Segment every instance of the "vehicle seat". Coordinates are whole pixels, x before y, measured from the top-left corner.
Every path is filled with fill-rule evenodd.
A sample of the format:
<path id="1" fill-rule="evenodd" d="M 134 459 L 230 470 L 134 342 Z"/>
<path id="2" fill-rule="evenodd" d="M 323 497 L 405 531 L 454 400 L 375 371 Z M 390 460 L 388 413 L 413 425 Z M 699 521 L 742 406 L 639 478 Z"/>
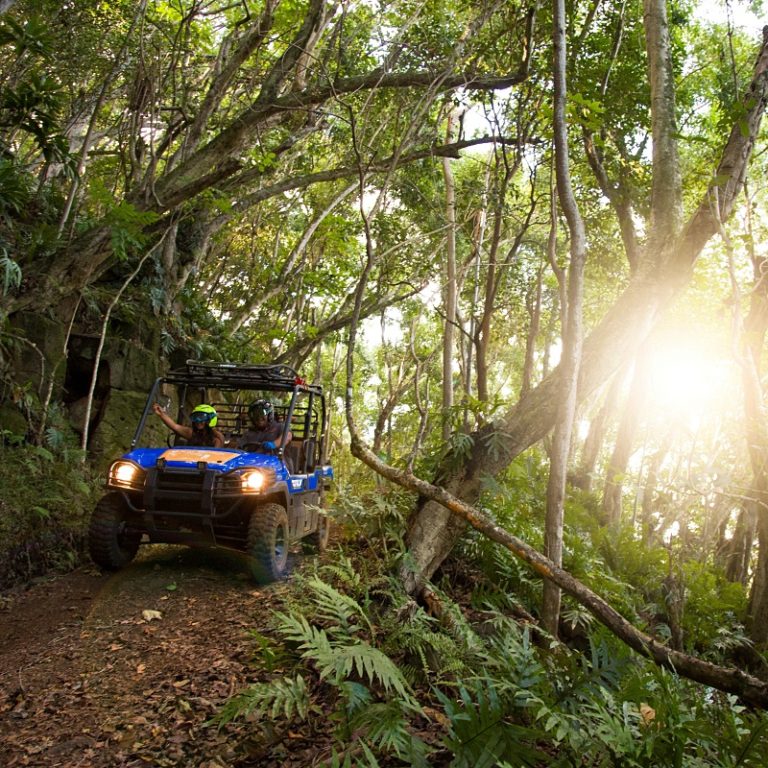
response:
<path id="1" fill-rule="evenodd" d="M 302 473 L 302 467 L 301 459 L 302 455 L 302 445 L 303 441 L 293 439 L 284 450 L 284 458 L 288 468 L 291 473 L 297 472 Z"/>
<path id="2" fill-rule="evenodd" d="M 302 472 L 308 474 L 314 471 L 315 461 L 314 457 L 315 439 L 310 437 L 303 441 Z"/>

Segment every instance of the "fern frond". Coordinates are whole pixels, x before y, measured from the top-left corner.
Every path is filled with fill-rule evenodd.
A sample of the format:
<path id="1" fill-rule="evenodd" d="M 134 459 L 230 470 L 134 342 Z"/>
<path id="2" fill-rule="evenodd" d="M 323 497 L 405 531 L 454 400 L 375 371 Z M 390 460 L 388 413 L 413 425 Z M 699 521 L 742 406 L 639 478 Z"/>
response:
<path id="1" fill-rule="evenodd" d="M 537 766 L 546 757 L 529 744 L 535 744 L 542 732 L 508 722 L 506 707 L 495 691 L 495 681 L 483 680 L 471 691 L 463 685 L 458 688 L 459 700 L 453 700 L 440 691 L 436 692 L 450 721 L 449 732 L 445 739 L 445 744 L 454 754 L 453 766 L 464 768 L 493 768 L 503 759 L 515 766 Z"/>
<path id="2" fill-rule="evenodd" d="M 349 752 L 337 754 L 334 747 L 332 750 L 331 758 L 326 762 L 322 764 L 323 768 L 353 768 L 352 757 Z"/>
<path id="3" fill-rule="evenodd" d="M 296 716 L 305 721 L 309 714 L 311 702 L 304 679 L 300 674 L 293 678 L 286 678 L 252 685 L 228 701 L 213 721 L 223 725 L 236 719 L 253 714 L 274 718 L 283 717 L 288 720 Z"/>
<path id="4" fill-rule="evenodd" d="M 337 558 L 335 563 L 325 565 L 320 568 L 321 572 L 330 574 L 334 576 L 343 584 L 356 588 L 360 586 L 361 580 L 361 575 L 350 558 L 346 555 L 342 554 Z"/>
<path id="5" fill-rule="evenodd" d="M 374 704 L 365 709 L 352 723 L 355 730 L 363 730 L 371 744 L 379 751 L 388 754 L 395 753 L 397 757 L 413 766 L 427 766 L 426 757 L 430 750 L 429 745 L 409 731 L 408 722 L 398 701 Z"/>
<path id="6" fill-rule="evenodd" d="M 286 614 L 276 611 L 275 616 L 277 620 L 277 630 L 289 641 L 296 644 L 300 650 L 303 650 L 302 657 L 307 658 L 314 658 L 318 656 L 328 656 L 332 652 L 330 640 L 324 630 L 309 624 L 307 618 L 300 614 Z"/>
<path id="7" fill-rule="evenodd" d="M 353 635 L 360 628 L 353 623 L 354 617 L 359 617 L 368 629 L 372 631 L 371 625 L 361 606 L 351 597 L 340 592 L 330 585 L 318 578 L 314 577 L 309 579 L 307 583 L 312 592 L 312 598 L 320 617 L 328 621 L 333 622 L 349 636 Z"/>
<path id="8" fill-rule="evenodd" d="M 385 691 L 394 690 L 412 706 L 417 706 L 410 693 L 408 684 L 396 665 L 386 654 L 364 641 L 348 644 L 329 637 L 325 630 L 311 625 L 303 615 L 275 613 L 278 623 L 277 629 L 290 641 L 297 644 L 303 658 L 313 661 L 317 664 L 320 677 L 331 681 L 334 685 L 338 685 L 354 672 L 358 676 L 383 687 Z"/>
<path id="9" fill-rule="evenodd" d="M 367 710 L 372 700 L 371 692 L 365 685 L 352 681 L 344 681 L 339 686 L 340 691 L 345 701 L 345 708 L 347 716 L 351 718 L 359 712 Z"/>
<path id="10" fill-rule="evenodd" d="M 346 678 L 353 672 L 362 678 L 367 678 L 371 684 L 378 684 L 388 692 L 393 689 L 403 698 L 413 702 L 407 683 L 398 668 L 390 658 L 363 640 L 354 644 L 345 646 L 336 645 L 326 653 L 317 653 L 313 657 L 318 663 L 321 678 L 330 678 L 337 683 Z"/>

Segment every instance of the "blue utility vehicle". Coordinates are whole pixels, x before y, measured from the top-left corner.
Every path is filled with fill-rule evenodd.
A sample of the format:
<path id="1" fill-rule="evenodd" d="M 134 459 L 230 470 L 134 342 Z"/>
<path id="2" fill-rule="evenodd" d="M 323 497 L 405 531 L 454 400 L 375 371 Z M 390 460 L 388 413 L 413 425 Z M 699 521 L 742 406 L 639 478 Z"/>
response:
<path id="1" fill-rule="evenodd" d="M 128 453 L 110 464 L 106 482 L 107 491 L 95 507 L 89 527 L 89 547 L 92 560 L 106 570 L 117 570 L 131 563 L 142 543 L 173 543 L 227 547 L 247 554 L 253 576 L 262 584 L 285 576 L 290 545 L 300 539 L 322 552 L 329 539 L 329 522 L 323 511 L 325 495 L 333 480 L 333 470 L 326 460 L 328 414 L 321 386 L 308 384 L 292 369 L 283 365 L 246 365 L 188 361 L 186 366 L 157 379 L 150 392 Z M 177 423 L 184 424 L 194 408 L 204 402 L 216 411 L 216 428 L 224 435 L 224 447 L 203 447 L 188 445 L 176 433 L 165 434 L 166 427 L 151 413 L 154 402 L 167 409 L 175 402 Z M 272 405 L 285 449 L 251 445 L 238 446 L 249 428 L 248 411 L 252 402 L 266 400 Z"/>

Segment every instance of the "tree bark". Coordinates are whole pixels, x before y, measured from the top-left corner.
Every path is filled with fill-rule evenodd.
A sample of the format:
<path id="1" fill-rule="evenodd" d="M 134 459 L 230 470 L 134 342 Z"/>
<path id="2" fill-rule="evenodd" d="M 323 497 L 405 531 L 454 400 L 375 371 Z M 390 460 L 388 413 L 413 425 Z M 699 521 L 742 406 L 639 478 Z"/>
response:
<path id="1" fill-rule="evenodd" d="M 537 276 L 535 286 L 529 295 L 527 303 L 528 307 L 529 325 L 526 341 L 525 353 L 520 393 L 521 398 L 525 396 L 532 388 L 534 368 L 534 359 L 537 341 L 540 328 L 542 289 L 543 270 L 539 269 Z"/>
<path id="2" fill-rule="evenodd" d="M 729 581 L 746 585 L 748 576 L 754 538 L 756 530 L 756 512 L 754 502 L 748 501 L 743 503 L 738 515 L 736 526 L 732 538 L 725 551 L 725 571 L 726 577 Z"/>
<path id="3" fill-rule="evenodd" d="M 661 254 L 663 245 L 676 236 L 680 229 L 682 210 L 682 190 L 680 166 L 677 148 L 677 133 L 674 82 L 674 75 L 671 62 L 670 43 L 666 4 L 667 0 L 644 0 L 644 19 L 651 99 L 653 150 L 653 170 L 650 232 L 644 255 L 652 260 L 657 254 Z"/>

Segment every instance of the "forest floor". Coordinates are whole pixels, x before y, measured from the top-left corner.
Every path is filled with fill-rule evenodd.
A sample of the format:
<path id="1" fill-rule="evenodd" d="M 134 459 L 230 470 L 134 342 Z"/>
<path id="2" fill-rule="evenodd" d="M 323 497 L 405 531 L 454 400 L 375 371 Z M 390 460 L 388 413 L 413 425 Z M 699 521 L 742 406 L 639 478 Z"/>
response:
<path id="1" fill-rule="evenodd" d="M 192 766 L 196 768 L 311 766 L 323 751 L 319 732 L 269 732 L 246 720 L 220 726 L 207 724 L 231 695 L 259 679 L 258 646 L 249 631 L 267 631 L 272 611 L 282 608 L 292 580 L 262 588 L 252 583 L 242 560 L 221 551 L 200 551 L 178 547 L 154 546 L 143 549 L 132 567 L 110 576 L 87 564 L 66 575 L 54 576 L 0 595 L 0 764 L 5 768 L 101 767 Z"/>

